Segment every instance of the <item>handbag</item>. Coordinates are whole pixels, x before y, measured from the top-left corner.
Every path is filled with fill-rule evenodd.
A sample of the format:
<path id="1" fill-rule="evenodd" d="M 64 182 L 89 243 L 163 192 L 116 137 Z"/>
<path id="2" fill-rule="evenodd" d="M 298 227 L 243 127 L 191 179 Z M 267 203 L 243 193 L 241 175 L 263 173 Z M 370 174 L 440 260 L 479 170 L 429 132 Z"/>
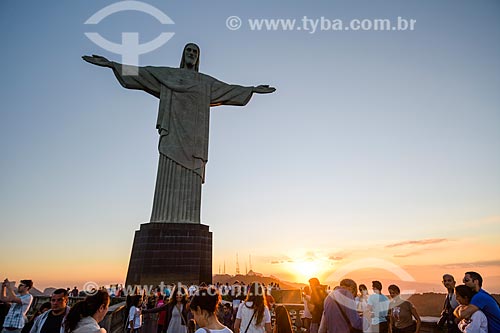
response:
<path id="1" fill-rule="evenodd" d="M 344 319 L 348 325 L 350 333 L 363 333 L 363 330 L 361 329 L 354 328 L 351 323 L 344 310 L 339 303 L 338 303 L 336 299 L 335 302 L 339 308 L 341 312 Z"/>
<path id="2" fill-rule="evenodd" d="M 443 308 L 443 312 L 442 310 L 441 315 L 437 323 L 437 326 L 442 329 L 444 329 L 444 327 L 449 327 L 453 326 L 454 322 L 453 310 L 449 297 L 447 296 L 444 303 Z"/>

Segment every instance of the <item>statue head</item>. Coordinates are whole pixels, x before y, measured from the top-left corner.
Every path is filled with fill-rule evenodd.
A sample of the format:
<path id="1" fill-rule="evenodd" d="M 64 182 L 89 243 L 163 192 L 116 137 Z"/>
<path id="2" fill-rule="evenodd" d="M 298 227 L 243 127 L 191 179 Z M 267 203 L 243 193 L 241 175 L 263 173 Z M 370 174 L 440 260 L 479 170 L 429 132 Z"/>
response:
<path id="1" fill-rule="evenodd" d="M 197 72 L 199 71 L 200 49 L 196 44 L 192 43 L 188 43 L 184 48 L 181 60 L 180 67 L 181 68 L 193 69 Z"/>

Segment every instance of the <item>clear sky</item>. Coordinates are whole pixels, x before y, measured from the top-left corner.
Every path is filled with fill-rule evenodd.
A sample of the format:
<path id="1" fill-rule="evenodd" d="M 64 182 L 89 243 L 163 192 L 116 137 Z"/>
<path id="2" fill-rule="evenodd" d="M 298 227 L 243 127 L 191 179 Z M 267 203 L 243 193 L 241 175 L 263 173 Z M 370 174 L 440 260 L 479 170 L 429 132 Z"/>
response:
<path id="1" fill-rule="evenodd" d="M 241 271 L 250 266 L 249 255 L 254 271 L 304 283 L 312 274 L 333 282 L 344 268 L 350 275 L 360 274 L 371 260 L 392 275 L 396 266 L 423 284 L 439 283 L 442 273 L 452 272 L 460 281 L 465 270 L 477 270 L 485 276 L 485 289 L 500 292 L 500 32 L 500 2 L 492 0 L 349 1 L 145 1 L 170 17 L 175 24 L 164 25 L 148 14 L 134 11 L 115 13 L 94 26 L 84 24 L 95 12 L 117 1 L 99 0 L 46 1 L 2 0 L 0 4 L 1 59 L 3 79 L 0 84 L 0 278 L 33 278 L 37 287 L 82 285 L 86 280 L 104 284 L 124 282 L 135 230 L 150 217 L 158 157 L 156 122 L 158 100 L 144 92 L 122 89 L 110 70 L 93 66 L 81 60 L 83 54 L 99 54 L 119 62 L 122 58 L 93 43 L 84 33 L 95 32 L 115 43 L 121 43 L 123 32 L 137 32 L 143 44 L 166 32 L 176 33 L 166 44 L 139 57 L 139 64 L 178 67 L 182 48 L 189 41 L 201 46 L 201 71 L 229 83 L 245 85 L 270 84 L 278 89 L 273 95 L 255 95 L 246 107 L 220 107 L 212 108 L 209 159 L 202 199 L 202 223 L 210 225 L 214 241 L 214 274 L 226 267 L 226 272 L 234 275 L 237 252 Z M 395 24 L 398 17 L 416 21 L 413 31 L 321 31 L 321 18 L 333 21 L 388 19 Z M 300 25 L 303 18 L 318 20 L 317 30 L 251 30 L 249 19 L 294 19 Z M 238 16 L 242 21 L 241 29 L 231 30 L 225 25 L 229 16 Z"/>

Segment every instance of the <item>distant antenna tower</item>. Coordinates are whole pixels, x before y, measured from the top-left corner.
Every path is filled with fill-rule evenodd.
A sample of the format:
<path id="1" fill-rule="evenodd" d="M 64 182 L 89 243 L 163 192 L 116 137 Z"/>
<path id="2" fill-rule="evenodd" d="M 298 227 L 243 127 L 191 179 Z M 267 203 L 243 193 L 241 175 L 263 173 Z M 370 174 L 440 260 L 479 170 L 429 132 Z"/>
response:
<path id="1" fill-rule="evenodd" d="M 238 254 L 236 254 L 236 274 L 240 274 L 239 263 L 238 258 Z"/>
<path id="2" fill-rule="evenodd" d="M 248 275 L 248 269 L 246 261 L 245 264 L 245 273 L 246 271 L 245 275 Z"/>
<path id="3" fill-rule="evenodd" d="M 253 271 L 251 257 L 251 255 L 249 255 L 249 265 L 250 271 Z"/>

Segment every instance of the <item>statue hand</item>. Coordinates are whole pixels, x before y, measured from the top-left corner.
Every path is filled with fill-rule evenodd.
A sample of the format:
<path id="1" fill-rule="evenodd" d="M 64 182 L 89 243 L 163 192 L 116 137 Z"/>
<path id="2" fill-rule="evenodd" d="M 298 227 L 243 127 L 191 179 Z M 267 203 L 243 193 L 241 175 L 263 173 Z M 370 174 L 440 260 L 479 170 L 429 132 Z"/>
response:
<path id="1" fill-rule="evenodd" d="M 277 89 L 268 85 L 260 85 L 258 86 L 253 88 L 253 92 L 263 94 L 272 93 Z"/>
<path id="2" fill-rule="evenodd" d="M 101 56 L 95 55 L 91 55 L 93 56 L 82 56 L 82 59 L 90 63 L 98 66 L 107 67 L 111 67 L 111 62 L 106 58 Z"/>

